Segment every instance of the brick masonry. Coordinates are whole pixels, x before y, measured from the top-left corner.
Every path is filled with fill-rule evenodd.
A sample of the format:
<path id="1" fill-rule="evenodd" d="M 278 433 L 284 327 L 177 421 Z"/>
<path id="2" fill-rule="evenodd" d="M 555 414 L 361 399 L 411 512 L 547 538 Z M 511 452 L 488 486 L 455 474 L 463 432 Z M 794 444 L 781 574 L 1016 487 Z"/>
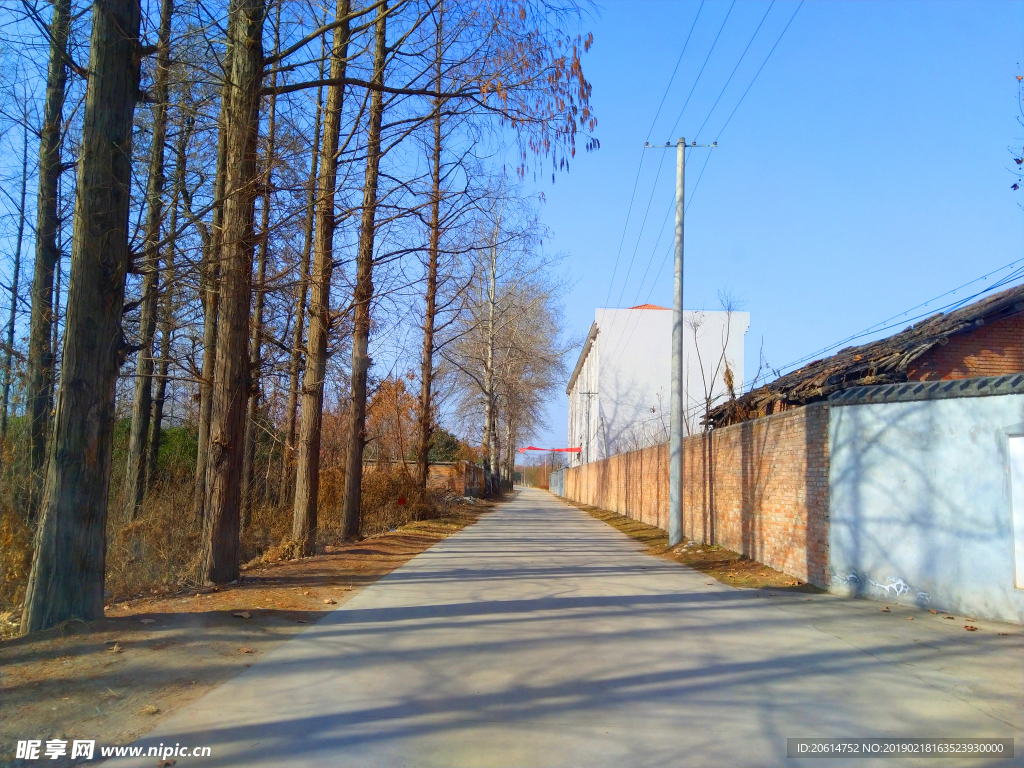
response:
<path id="1" fill-rule="evenodd" d="M 720 545 L 823 588 L 828 585 L 828 405 L 818 403 L 688 438 L 683 445 L 685 462 L 683 532 L 686 538 Z M 569 499 L 623 514 L 667 530 L 669 485 L 668 444 L 663 444 L 565 470 L 565 496 Z"/>
<path id="2" fill-rule="evenodd" d="M 908 380 L 943 380 L 987 376 L 997 376 L 1024 370 L 1024 313 L 985 324 L 971 330 L 948 337 L 946 344 L 934 347 L 921 357 L 913 362 L 908 370 Z"/>

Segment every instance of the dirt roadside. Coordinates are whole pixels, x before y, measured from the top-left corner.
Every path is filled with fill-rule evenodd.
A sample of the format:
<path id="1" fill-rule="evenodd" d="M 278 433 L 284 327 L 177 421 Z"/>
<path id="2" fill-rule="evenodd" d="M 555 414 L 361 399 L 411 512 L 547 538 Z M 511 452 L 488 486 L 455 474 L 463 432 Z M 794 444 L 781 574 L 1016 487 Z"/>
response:
<path id="1" fill-rule="evenodd" d="M 716 545 L 703 545 L 685 540 L 675 548 L 670 548 L 666 531 L 619 514 L 587 505 L 565 500 L 572 506 L 576 507 L 647 546 L 649 553 L 693 568 L 730 586 L 749 589 L 770 588 L 788 592 L 823 593 L 821 589 L 732 551 Z"/>
<path id="2" fill-rule="evenodd" d="M 323 555 L 244 569 L 241 585 L 181 593 L 168 593 L 117 603 L 109 608 L 104 619 L 93 622 L 69 622 L 59 628 L 3 641 L 0 645 L 0 718 L 0 767 L 23 765 L 15 756 L 18 739 L 66 740 L 83 739 L 96 739 L 96 760 L 100 747 L 130 743 L 184 706 L 244 670 L 257 658 L 307 628 L 364 588 L 439 541 L 473 523 L 493 504 L 457 504 L 446 517 L 409 524 L 389 533 L 346 546 L 331 548 Z M 73 764 L 68 758 L 44 759 L 48 766 L 64 766 Z"/>

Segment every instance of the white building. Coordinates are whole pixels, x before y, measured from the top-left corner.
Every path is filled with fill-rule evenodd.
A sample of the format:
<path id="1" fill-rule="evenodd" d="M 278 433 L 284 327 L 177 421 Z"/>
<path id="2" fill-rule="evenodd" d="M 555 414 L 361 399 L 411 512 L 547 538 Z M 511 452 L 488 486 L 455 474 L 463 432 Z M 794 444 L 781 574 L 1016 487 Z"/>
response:
<path id="1" fill-rule="evenodd" d="M 672 310 L 650 304 L 626 309 L 596 309 L 594 320 L 566 390 L 569 397 L 568 420 L 568 445 L 581 448 L 580 454 L 571 454 L 573 466 L 668 440 L 670 412 Z M 688 432 L 698 432 L 708 397 L 714 404 L 729 396 L 727 381 L 731 380 L 737 397 L 742 393 L 744 336 L 749 326 L 749 313 L 739 312 L 685 310 L 684 315 L 684 383 Z"/>

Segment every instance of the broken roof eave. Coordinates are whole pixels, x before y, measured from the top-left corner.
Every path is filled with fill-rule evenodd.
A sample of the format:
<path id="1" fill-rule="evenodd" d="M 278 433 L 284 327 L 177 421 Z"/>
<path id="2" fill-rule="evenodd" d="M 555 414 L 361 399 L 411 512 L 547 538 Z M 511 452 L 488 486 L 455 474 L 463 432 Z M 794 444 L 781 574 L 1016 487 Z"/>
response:
<path id="1" fill-rule="evenodd" d="M 711 411 L 707 420 L 712 426 L 723 426 L 759 417 L 772 412 L 779 406 L 798 406 L 825 399 L 834 394 L 852 387 L 876 384 L 893 384 L 906 382 L 911 364 L 939 344 L 944 346 L 952 336 L 969 331 L 988 322 L 1001 320 L 1024 313 L 1024 284 L 945 314 L 940 313 L 927 318 L 897 334 L 859 346 L 846 348 L 827 358 L 814 361 Z"/>

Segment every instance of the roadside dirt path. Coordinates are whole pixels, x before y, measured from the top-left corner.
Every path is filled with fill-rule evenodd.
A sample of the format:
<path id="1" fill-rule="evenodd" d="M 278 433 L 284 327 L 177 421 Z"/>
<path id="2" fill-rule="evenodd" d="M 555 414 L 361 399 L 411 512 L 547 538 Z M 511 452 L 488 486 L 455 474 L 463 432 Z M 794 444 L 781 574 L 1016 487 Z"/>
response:
<path id="1" fill-rule="evenodd" d="M 129 743 L 187 704 L 242 671 L 260 656 L 307 628 L 367 586 L 451 534 L 475 522 L 492 505 L 482 502 L 473 505 L 460 504 L 446 517 L 410 524 L 387 534 L 329 550 L 320 556 L 271 564 L 244 571 L 241 585 L 216 589 L 156 595 L 112 605 L 103 621 L 71 622 L 60 628 L 4 641 L 0 647 L 0 719 L 4 724 L 0 740 L 0 767 L 23 764 L 14 758 L 18 739 L 95 739 L 98 747 Z M 67 759 L 46 760 L 47 766 L 71 765 Z"/>

